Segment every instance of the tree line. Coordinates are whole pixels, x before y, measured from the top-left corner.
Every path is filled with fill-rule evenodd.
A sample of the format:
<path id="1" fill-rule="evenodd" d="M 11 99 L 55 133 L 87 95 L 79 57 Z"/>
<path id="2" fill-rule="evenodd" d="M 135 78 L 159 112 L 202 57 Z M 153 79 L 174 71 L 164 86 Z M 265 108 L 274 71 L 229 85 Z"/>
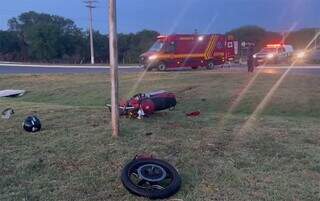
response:
<path id="1" fill-rule="evenodd" d="M 49 63 L 89 63 L 90 59 L 89 34 L 88 31 L 84 31 L 80 28 L 71 20 L 60 16 L 30 11 L 8 20 L 8 29 L 0 31 L 0 61 L 44 62 Z M 139 32 L 125 34 L 121 33 L 118 35 L 119 45 L 119 63 L 137 63 L 140 54 L 147 50 L 154 42 L 159 33 L 151 30 L 144 30 Z M 245 26 L 233 30 L 227 33 L 235 36 L 240 42 L 244 41 L 256 43 L 256 48 L 260 48 L 267 43 L 283 40 L 283 35 L 278 33 L 266 31 L 265 29 L 255 26 Z M 96 62 L 101 63 L 108 63 L 109 49 L 108 36 L 97 31 L 94 31 L 94 41 Z M 284 40 L 298 48 L 304 48 L 314 36 L 317 29 L 304 29 L 290 33 Z"/>
<path id="2" fill-rule="evenodd" d="M 60 63 L 88 63 L 90 59 L 89 32 L 77 27 L 73 21 L 60 16 L 41 13 L 32 12 L 23 13 L 16 18 L 8 19 L 8 30 L 0 31 L 0 60 L 5 61 L 43 62 Z M 155 40 L 159 33 L 148 30 L 144 30 L 137 33 L 123 34 L 119 34 L 118 38 L 119 42 L 119 61 L 125 63 L 136 63 L 140 53 L 147 50 Z M 95 58 L 98 63 L 107 63 L 109 54 L 108 36 L 95 30 L 94 35 Z"/>
<path id="3" fill-rule="evenodd" d="M 316 42 L 315 37 L 320 30 L 320 28 L 306 28 L 295 31 L 289 33 L 285 33 L 271 32 L 264 29 L 258 26 L 244 26 L 230 31 L 226 34 L 234 35 L 237 40 L 251 42 L 255 44 L 255 49 L 258 50 L 265 46 L 266 44 L 270 44 L 283 43 L 292 45 L 296 49 L 305 49 L 309 44 L 309 48 L 313 47 Z M 320 48 L 320 37 L 317 38 L 317 43 Z M 314 41 L 311 43 L 309 42 Z"/>

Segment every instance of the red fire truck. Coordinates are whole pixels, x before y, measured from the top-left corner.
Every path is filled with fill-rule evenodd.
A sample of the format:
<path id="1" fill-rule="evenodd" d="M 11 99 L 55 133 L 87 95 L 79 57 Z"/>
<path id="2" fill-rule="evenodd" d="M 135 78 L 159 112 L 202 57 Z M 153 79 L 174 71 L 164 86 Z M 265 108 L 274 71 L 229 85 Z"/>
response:
<path id="1" fill-rule="evenodd" d="M 151 48 L 145 53 L 140 56 L 141 65 L 148 70 L 157 69 L 160 71 L 164 71 L 170 68 L 185 67 L 190 67 L 194 69 L 201 67 L 206 67 L 209 69 L 213 69 L 216 65 L 220 65 L 226 62 L 234 60 L 236 52 L 236 42 L 233 36 L 228 36 L 216 34 L 204 35 L 197 35 L 175 34 L 177 35 L 160 36 Z"/>

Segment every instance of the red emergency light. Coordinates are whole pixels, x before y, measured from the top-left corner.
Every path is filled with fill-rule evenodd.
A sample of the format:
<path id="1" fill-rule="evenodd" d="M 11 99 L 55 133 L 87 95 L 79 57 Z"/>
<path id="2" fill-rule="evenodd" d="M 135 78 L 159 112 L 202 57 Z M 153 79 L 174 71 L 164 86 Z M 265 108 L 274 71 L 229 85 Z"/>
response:
<path id="1" fill-rule="evenodd" d="M 283 44 L 267 44 L 266 47 L 271 48 L 279 48 L 283 46 Z"/>
<path id="2" fill-rule="evenodd" d="M 164 39 L 168 37 L 164 35 L 160 35 L 156 38 L 159 39 Z"/>

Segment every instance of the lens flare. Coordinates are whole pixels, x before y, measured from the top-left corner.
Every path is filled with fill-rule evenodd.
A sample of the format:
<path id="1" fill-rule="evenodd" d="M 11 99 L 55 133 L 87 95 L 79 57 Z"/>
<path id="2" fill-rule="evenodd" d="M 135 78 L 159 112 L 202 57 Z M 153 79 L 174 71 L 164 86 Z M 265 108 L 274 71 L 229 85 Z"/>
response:
<path id="1" fill-rule="evenodd" d="M 282 75 L 278 80 L 272 87 L 264 98 L 260 103 L 240 130 L 238 134 L 236 135 L 234 140 L 232 141 L 238 143 L 239 142 L 242 136 L 246 135 L 248 132 L 249 131 L 255 127 L 257 122 L 256 121 L 259 116 L 263 111 L 272 98 L 274 94 L 282 83 L 290 71 L 294 66 L 296 64 L 297 60 L 294 60 L 290 66 L 288 68 Z M 306 47 L 305 50 L 307 50 L 314 42 L 320 35 L 320 33 L 319 31 L 316 35 L 309 43 Z"/>
<path id="2" fill-rule="evenodd" d="M 180 22 L 184 17 L 186 13 L 191 7 L 195 0 L 189 0 L 182 9 L 175 21 L 174 21 L 170 30 L 169 33 L 170 34 L 175 33 L 173 32 L 177 29 L 176 28 Z M 135 83 L 132 88 L 129 92 L 128 97 L 134 94 L 135 93 L 146 74 L 148 69 L 149 69 L 151 64 L 148 64 L 148 65 L 144 71 L 139 75 L 138 79 Z"/>

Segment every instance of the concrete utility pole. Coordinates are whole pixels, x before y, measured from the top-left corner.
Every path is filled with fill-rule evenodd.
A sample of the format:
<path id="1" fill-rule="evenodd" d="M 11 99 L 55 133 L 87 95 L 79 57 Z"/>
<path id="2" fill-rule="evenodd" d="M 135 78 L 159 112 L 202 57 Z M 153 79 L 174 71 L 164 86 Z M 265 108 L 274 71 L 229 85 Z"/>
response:
<path id="1" fill-rule="evenodd" d="M 315 49 L 317 49 L 318 45 L 318 41 L 320 29 L 315 29 L 315 33 L 316 31 L 315 36 L 316 36 L 315 41 Z"/>
<path id="2" fill-rule="evenodd" d="M 114 137 L 118 137 L 119 133 L 119 111 L 118 107 L 119 103 L 118 96 L 118 90 L 119 86 L 118 81 L 118 55 L 117 34 L 117 29 L 116 8 L 116 0 L 109 0 L 109 43 L 110 55 L 111 77 L 111 100 L 112 122 L 112 136 Z"/>
<path id="3" fill-rule="evenodd" d="M 84 2 L 89 9 L 89 14 L 90 28 L 89 26 L 90 34 L 90 42 L 91 58 L 91 64 L 95 64 L 94 52 L 93 35 L 93 9 L 96 8 L 93 4 L 97 2 L 98 1 L 92 0 L 87 0 L 89 1 L 84 1 Z"/>

